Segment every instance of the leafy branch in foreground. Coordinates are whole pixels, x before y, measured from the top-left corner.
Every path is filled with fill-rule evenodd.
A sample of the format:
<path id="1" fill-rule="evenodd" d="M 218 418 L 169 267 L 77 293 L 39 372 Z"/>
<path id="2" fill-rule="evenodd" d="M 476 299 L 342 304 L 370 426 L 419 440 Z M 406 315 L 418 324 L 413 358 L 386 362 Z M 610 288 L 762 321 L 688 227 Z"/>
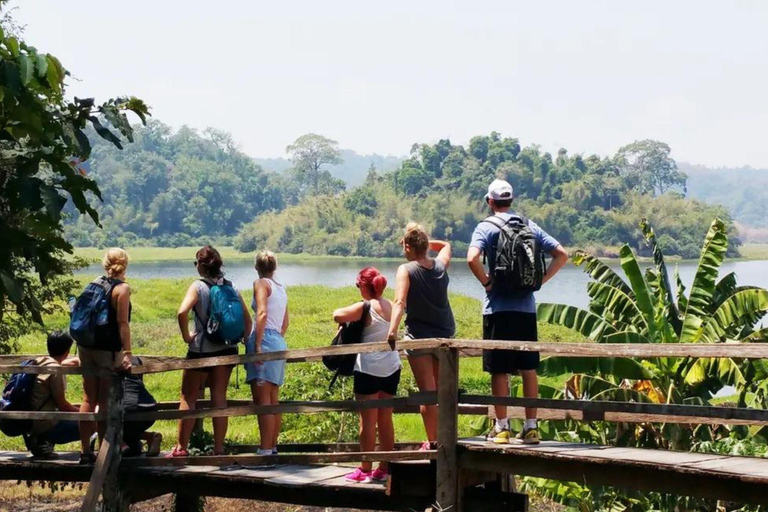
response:
<path id="1" fill-rule="evenodd" d="M 68 201 L 98 224 L 98 214 L 88 201 L 89 194 L 102 199 L 97 183 L 87 176 L 81 165 L 89 156 L 92 148 L 84 129 L 90 125 L 102 138 L 122 148 L 121 136 L 129 141 L 133 139 L 133 130 L 125 114 L 131 111 L 144 123 L 149 113 L 144 101 L 133 97 L 112 99 L 99 105 L 92 99 L 65 99 L 65 79 L 70 75 L 55 56 L 40 52 L 16 37 L 8 35 L 0 28 L 0 188 L 0 271 L 0 350 L 7 351 L 9 339 L 31 320 L 42 325 L 42 314 L 53 301 L 70 293 L 72 282 L 65 279 L 72 269 L 71 259 L 65 255 L 73 250 L 62 234 L 62 210 Z"/>

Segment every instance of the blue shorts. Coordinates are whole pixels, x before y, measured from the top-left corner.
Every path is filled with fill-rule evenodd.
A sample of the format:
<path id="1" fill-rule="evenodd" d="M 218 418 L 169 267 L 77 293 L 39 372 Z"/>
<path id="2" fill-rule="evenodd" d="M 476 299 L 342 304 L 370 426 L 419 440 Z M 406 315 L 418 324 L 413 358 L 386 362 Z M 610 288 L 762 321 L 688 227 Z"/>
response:
<path id="1" fill-rule="evenodd" d="M 264 381 L 272 383 L 279 386 L 283 384 L 285 375 L 286 360 L 266 361 L 260 364 L 252 363 L 244 364 L 246 371 L 246 382 L 249 383 L 253 381 Z M 279 332 L 271 329 L 266 329 L 264 335 L 262 342 L 262 353 L 281 351 L 287 350 L 287 346 L 285 340 Z M 248 338 L 246 345 L 246 353 L 251 354 L 255 353 L 255 341 L 256 335 L 254 330 Z"/>

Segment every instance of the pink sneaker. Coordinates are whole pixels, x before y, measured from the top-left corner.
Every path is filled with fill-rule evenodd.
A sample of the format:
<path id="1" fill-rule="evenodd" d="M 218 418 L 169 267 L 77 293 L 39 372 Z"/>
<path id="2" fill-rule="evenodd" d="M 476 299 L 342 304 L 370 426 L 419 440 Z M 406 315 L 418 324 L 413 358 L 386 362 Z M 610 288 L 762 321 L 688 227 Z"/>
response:
<path id="1" fill-rule="evenodd" d="M 373 470 L 370 476 L 370 480 L 373 481 L 379 482 L 383 482 L 387 481 L 388 477 L 388 472 L 383 470 L 379 468 Z"/>
<path id="2" fill-rule="evenodd" d="M 188 451 L 176 445 L 171 452 L 167 454 L 164 456 L 165 458 L 188 457 L 189 455 Z"/>
<path id="3" fill-rule="evenodd" d="M 357 468 L 355 471 L 345 476 L 345 480 L 349 482 L 364 483 L 369 482 L 371 478 L 371 472 L 366 472 L 361 468 Z"/>
<path id="4" fill-rule="evenodd" d="M 418 451 L 428 451 L 434 449 L 429 441 L 425 441 L 421 446 Z"/>

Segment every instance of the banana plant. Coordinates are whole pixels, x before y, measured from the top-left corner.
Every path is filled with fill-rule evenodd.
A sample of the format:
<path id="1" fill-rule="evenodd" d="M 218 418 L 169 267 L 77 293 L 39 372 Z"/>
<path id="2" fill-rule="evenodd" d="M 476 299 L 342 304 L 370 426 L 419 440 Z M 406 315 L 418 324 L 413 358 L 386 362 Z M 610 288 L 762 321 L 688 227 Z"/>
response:
<path id="1" fill-rule="evenodd" d="M 731 273 L 718 279 L 728 244 L 725 223 L 715 218 L 707 232 L 693 282 L 687 295 L 677 269 L 672 280 L 653 228 L 644 220 L 639 224 L 653 256 L 653 266 L 644 271 L 628 244 L 621 247 L 620 256 L 623 277 L 593 255 L 577 250 L 570 259 L 578 266 L 582 266 L 591 279 L 587 287 L 590 303 L 588 310 L 567 305 L 543 303 L 538 306 L 538 318 L 542 322 L 566 326 L 599 343 L 694 343 L 759 342 L 768 340 L 768 328 L 754 328 L 768 309 L 768 290 L 750 286 L 738 286 L 735 274 Z M 706 403 L 713 394 L 725 386 L 737 387 L 742 406 L 748 396 L 761 397 L 765 402 L 766 392 L 757 393 L 756 376 L 765 375 L 764 365 L 738 359 L 659 358 L 633 365 L 621 358 L 599 358 L 590 365 L 579 359 L 549 358 L 542 362 L 541 373 L 545 375 L 588 374 L 601 379 L 601 394 L 589 398 L 609 400 L 627 396 L 629 390 L 671 403 Z"/>

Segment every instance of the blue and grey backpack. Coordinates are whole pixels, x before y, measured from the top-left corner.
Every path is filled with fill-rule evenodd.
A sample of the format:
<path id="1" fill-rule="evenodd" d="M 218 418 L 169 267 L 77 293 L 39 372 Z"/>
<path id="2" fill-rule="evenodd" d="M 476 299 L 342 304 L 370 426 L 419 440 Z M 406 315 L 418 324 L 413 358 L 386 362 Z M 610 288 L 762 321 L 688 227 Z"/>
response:
<path id="1" fill-rule="evenodd" d="M 245 332 L 245 326 L 244 313 L 240 297 L 230 281 L 224 280 L 222 284 L 212 284 L 204 279 L 202 280 L 209 288 L 209 303 L 208 318 L 206 330 L 207 338 L 213 343 L 231 346 L 235 345 L 243 339 Z"/>
<path id="2" fill-rule="evenodd" d="M 113 350 L 112 346 L 115 342 L 109 328 L 109 316 L 111 295 L 114 287 L 121 282 L 112 281 L 104 277 L 100 277 L 87 285 L 84 290 L 77 299 L 71 312 L 69 332 L 78 345 L 83 347 L 104 350 Z"/>

